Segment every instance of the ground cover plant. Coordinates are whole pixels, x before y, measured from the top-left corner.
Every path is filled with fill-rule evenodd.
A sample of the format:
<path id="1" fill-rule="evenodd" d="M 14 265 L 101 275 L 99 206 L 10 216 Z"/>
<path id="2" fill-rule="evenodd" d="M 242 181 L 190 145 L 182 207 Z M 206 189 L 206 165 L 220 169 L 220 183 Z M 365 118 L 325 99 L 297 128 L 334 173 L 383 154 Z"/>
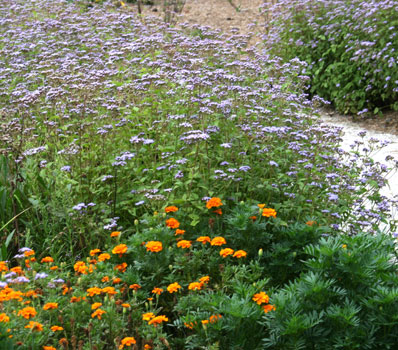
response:
<path id="1" fill-rule="evenodd" d="M 280 58 L 247 48 L 248 36 L 229 37 L 208 28 L 183 26 L 179 30 L 154 19 L 137 17 L 126 8 L 117 8 L 107 3 L 90 7 L 55 0 L 50 4 L 40 1 L 0 2 L 0 112 L 2 120 L 0 167 L 0 218 L 1 251 L 0 324 L 2 347 L 33 349 L 126 349 L 219 349 L 262 348 L 271 335 L 267 317 L 279 309 L 272 296 L 289 283 L 295 283 L 316 268 L 309 261 L 321 237 L 334 237 L 344 232 L 353 236 L 362 231 L 378 236 L 384 223 L 384 234 L 391 235 L 397 229 L 390 210 L 397 203 L 378 194 L 387 181 L 383 177 L 397 164 L 393 161 L 389 166 L 372 161 L 371 155 L 386 143 L 373 139 L 368 145 L 357 139 L 349 154 L 338 147 L 341 130 L 319 123 L 313 109 L 319 99 L 309 101 L 303 90 L 307 83 L 300 60 L 283 63 Z M 395 265 L 384 267 L 390 273 Z"/>
<path id="2" fill-rule="evenodd" d="M 265 41 L 278 54 L 288 59 L 296 57 L 307 63 L 305 72 L 311 79 L 310 93 L 319 95 L 332 102 L 341 113 L 377 114 L 384 109 L 398 109 L 397 99 L 398 95 L 397 56 L 398 39 L 396 33 L 398 14 L 398 1 L 364 1 L 360 0 L 340 1 L 297 1 L 279 1 L 272 9 L 267 2 L 263 8 L 272 13 Z"/>

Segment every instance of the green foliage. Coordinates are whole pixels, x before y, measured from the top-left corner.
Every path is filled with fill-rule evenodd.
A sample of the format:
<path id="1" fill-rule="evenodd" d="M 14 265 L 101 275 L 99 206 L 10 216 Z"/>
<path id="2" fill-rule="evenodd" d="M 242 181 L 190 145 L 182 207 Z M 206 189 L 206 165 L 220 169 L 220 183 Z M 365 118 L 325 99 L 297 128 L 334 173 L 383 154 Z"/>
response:
<path id="1" fill-rule="evenodd" d="M 312 257 L 305 262 L 309 270 L 273 296 L 276 307 L 276 312 L 267 314 L 266 321 L 271 335 L 265 339 L 266 348 L 280 349 L 394 349 L 397 343 L 398 298 L 398 281 L 395 244 L 388 236 L 382 234 L 375 236 L 360 234 L 354 237 L 342 236 L 320 240 L 320 244 L 308 246 L 304 251 Z"/>
<path id="2" fill-rule="evenodd" d="M 359 113 L 380 114 L 382 110 L 390 108 L 398 109 L 397 99 L 398 95 L 397 52 L 398 39 L 394 32 L 398 22 L 397 1 L 385 3 L 375 1 L 353 0 L 347 1 L 343 0 L 323 1 L 282 1 L 272 10 L 273 18 L 267 42 L 273 52 L 278 54 L 288 60 L 296 57 L 307 63 L 307 68 L 302 72 L 310 77 L 310 92 L 331 101 L 341 113 Z"/>
<path id="3" fill-rule="evenodd" d="M 234 206 L 225 218 L 226 223 L 223 228 L 224 236 L 232 248 L 236 248 L 244 246 L 250 257 L 258 257 L 261 265 L 266 267 L 268 275 L 272 278 L 273 283 L 281 285 L 297 277 L 305 268 L 303 261 L 307 259 L 308 255 L 304 249 L 310 244 L 317 243 L 322 234 L 326 234 L 331 231 L 329 227 L 320 225 L 314 221 L 308 220 L 308 224 L 298 222 L 289 224 L 277 217 L 270 220 L 262 217 L 262 212 L 257 205 L 251 205 L 245 201 Z"/>
<path id="4" fill-rule="evenodd" d="M 9 337 L 10 332 L 7 332 L 7 326 L 1 323 L 0 324 L 0 348 L 3 350 L 14 350 L 14 343 Z"/>

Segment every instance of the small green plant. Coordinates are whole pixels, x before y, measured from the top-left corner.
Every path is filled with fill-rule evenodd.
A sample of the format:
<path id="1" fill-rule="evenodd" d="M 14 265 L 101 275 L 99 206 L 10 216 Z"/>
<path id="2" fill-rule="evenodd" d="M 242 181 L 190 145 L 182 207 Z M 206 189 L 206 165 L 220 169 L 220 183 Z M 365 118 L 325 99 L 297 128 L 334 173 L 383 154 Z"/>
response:
<path id="1" fill-rule="evenodd" d="M 267 315 L 266 322 L 270 331 L 270 336 L 264 339 L 267 348 L 278 349 L 394 349 L 397 343 L 398 299 L 398 281 L 395 242 L 385 234 L 374 236 L 361 233 L 354 237 L 345 236 L 323 239 L 318 244 L 309 246 L 304 250 L 311 258 L 305 262 L 308 271 L 273 296 L 276 307 L 276 311 Z"/>

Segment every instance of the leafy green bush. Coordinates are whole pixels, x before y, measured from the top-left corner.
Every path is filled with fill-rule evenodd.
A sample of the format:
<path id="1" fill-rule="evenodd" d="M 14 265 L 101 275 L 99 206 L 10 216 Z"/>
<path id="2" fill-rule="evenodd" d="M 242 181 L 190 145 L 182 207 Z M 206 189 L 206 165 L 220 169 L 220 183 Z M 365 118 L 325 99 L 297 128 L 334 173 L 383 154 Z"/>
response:
<path id="1" fill-rule="evenodd" d="M 397 256 L 395 242 L 385 235 L 370 236 L 362 233 L 354 237 L 340 236 L 321 240 L 319 244 L 310 246 L 304 250 L 313 257 L 305 262 L 309 270 L 295 281 L 272 296 L 276 306 L 276 311 L 267 315 L 267 324 L 271 335 L 265 341 L 267 348 L 278 349 L 395 349 L 398 341 L 398 281 Z"/>
<path id="2" fill-rule="evenodd" d="M 279 1 L 275 7 L 270 9 L 272 16 L 268 34 L 265 39 L 271 50 L 288 60 L 297 57 L 308 64 L 303 72 L 310 77 L 310 92 L 331 101 L 341 113 L 377 113 L 381 110 L 391 108 L 398 109 L 398 80 L 397 57 L 398 37 L 396 33 L 398 22 L 398 1 L 381 1 L 347 0 L 324 1 L 296 0 L 294 1 Z"/>

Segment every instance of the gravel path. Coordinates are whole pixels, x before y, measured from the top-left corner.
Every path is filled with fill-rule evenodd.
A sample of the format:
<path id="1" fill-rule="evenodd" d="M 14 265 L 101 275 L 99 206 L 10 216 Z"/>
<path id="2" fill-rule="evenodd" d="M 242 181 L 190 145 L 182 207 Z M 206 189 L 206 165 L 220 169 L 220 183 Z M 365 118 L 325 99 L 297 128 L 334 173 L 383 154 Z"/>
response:
<path id="1" fill-rule="evenodd" d="M 357 135 L 362 131 L 366 131 L 366 136 L 362 139 L 366 142 L 373 138 L 390 142 L 388 145 L 371 155 L 374 161 L 389 165 L 386 161 L 386 156 L 391 156 L 398 160 L 398 136 L 393 134 L 377 132 L 377 131 L 370 129 L 364 129 L 348 119 L 348 118 L 334 113 L 330 113 L 325 111 L 321 111 L 320 115 L 323 122 L 334 126 L 341 127 L 343 131 L 341 148 L 347 151 L 351 151 L 351 146 L 355 140 L 359 140 L 361 138 Z M 389 174 L 387 178 L 389 182 L 389 186 L 382 189 L 381 194 L 391 198 L 395 197 L 398 198 L 398 171 Z M 398 212 L 393 211 L 392 214 L 394 219 L 398 220 Z"/>

